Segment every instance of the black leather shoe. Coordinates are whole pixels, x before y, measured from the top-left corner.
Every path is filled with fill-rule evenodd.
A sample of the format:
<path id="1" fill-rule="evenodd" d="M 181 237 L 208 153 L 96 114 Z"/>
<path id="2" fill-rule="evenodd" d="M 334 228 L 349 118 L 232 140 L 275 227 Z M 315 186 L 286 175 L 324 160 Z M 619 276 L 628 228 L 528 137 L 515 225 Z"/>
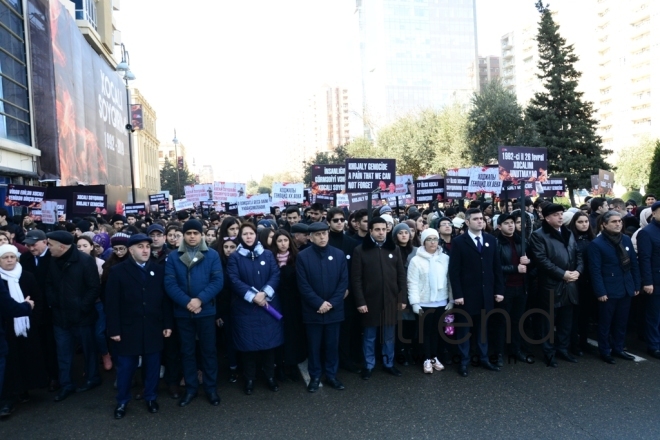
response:
<path id="1" fill-rule="evenodd" d="M 188 406 L 196 396 L 196 394 L 192 394 L 186 393 L 183 397 L 179 402 L 179 406 L 182 407 Z"/>
<path id="2" fill-rule="evenodd" d="M 647 350 L 647 353 L 653 357 L 657 359 L 660 359 L 660 350 L 649 350 L 651 349 Z"/>
<path id="3" fill-rule="evenodd" d="M 238 380 L 238 374 L 236 370 L 231 370 L 228 382 L 231 383 L 236 383 Z"/>
<path id="4" fill-rule="evenodd" d="M 244 391 L 246 395 L 250 395 L 253 393 L 254 385 L 254 381 L 252 380 L 247 380 L 245 384 Z"/>
<path id="5" fill-rule="evenodd" d="M 331 379 L 327 378 L 326 383 L 331 387 L 336 390 L 343 390 L 346 388 L 345 387 L 338 379 L 334 378 Z"/>
<path id="6" fill-rule="evenodd" d="M 314 392 L 318 391 L 320 383 L 320 378 L 311 378 L 310 382 L 307 387 L 308 392 L 312 393 L 316 393 Z"/>
<path id="7" fill-rule="evenodd" d="M 127 404 L 118 404 L 114 411 L 114 418 L 117 419 L 122 419 L 125 415 L 126 414 Z"/>
<path id="8" fill-rule="evenodd" d="M 566 351 L 558 351 L 557 353 L 558 357 L 559 357 L 569 362 L 574 363 L 579 363 L 577 362 L 579 361 Z"/>
<path id="9" fill-rule="evenodd" d="M 373 370 L 374 369 L 370 369 L 364 368 L 366 369 L 362 370 L 361 377 L 364 380 L 369 380 L 371 377 Z"/>
<path id="10" fill-rule="evenodd" d="M 546 364 L 548 367 L 557 368 L 558 366 L 555 356 L 550 357 L 552 358 L 546 358 Z"/>
<path id="11" fill-rule="evenodd" d="M 468 377 L 468 370 L 467 366 L 461 365 L 458 368 L 458 374 L 462 377 Z"/>
<path id="12" fill-rule="evenodd" d="M 76 391 L 73 389 L 62 389 L 56 396 L 54 400 L 56 402 L 60 402 L 64 400 L 75 393 Z"/>
<path id="13" fill-rule="evenodd" d="M 500 370 L 501 369 L 497 366 L 492 364 L 488 361 L 483 361 L 479 364 L 485 369 L 491 371 L 499 372 Z"/>
<path id="14" fill-rule="evenodd" d="M 516 360 L 517 361 L 526 363 L 527 361 L 527 357 L 520 351 L 517 352 L 513 354 L 513 355 Z"/>
<path id="15" fill-rule="evenodd" d="M 213 406 L 217 406 L 220 404 L 220 400 L 221 400 L 217 392 L 212 392 L 206 397 L 208 397 L 209 403 Z"/>
<path id="16" fill-rule="evenodd" d="M 100 380 L 99 382 L 87 382 L 81 387 L 77 389 L 76 388 L 76 392 L 85 392 L 97 387 L 101 385 L 101 384 Z"/>
<path id="17" fill-rule="evenodd" d="M 275 392 L 279 391 L 279 387 L 277 382 L 275 378 L 269 378 L 268 380 L 267 378 L 267 383 L 268 387 L 271 391 Z"/>
<path id="18" fill-rule="evenodd" d="M 570 351 L 572 354 L 576 356 L 581 357 L 585 354 L 584 353 L 579 347 L 572 347 Z"/>
<path id="19" fill-rule="evenodd" d="M 180 390 L 178 386 L 173 384 L 168 386 L 168 392 L 169 396 L 173 399 L 179 399 L 180 397 Z"/>
<path id="20" fill-rule="evenodd" d="M 0 406 L 0 418 L 4 418 L 9 416 L 15 409 L 15 401 L 6 402 L 1 408 Z"/>
<path id="21" fill-rule="evenodd" d="M 601 355 L 601 359 L 607 363 L 610 364 L 616 364 L 616 362 L 612 356 L 610 355 Z"/>
<path id="22" fill-rule="evenodd" d="M 613 355 L 622 359 L 630 361 L 634 361 L 636 357 L 624 351 L 618 352 L 613 351 L 612 353 Z"/>
<path id="23" fill-rule="evenodd" d="M 497 355 L 497 360 L 495 365 L 500 368 L 502 368 L 504 365 L 504 361 L 502 353 Z"/>
<path id="24" fill-rule="evenodd" d="M 399 371 L 396 367 L 392 366 L 393 367 L 385 367 L 384 370 L 387 373 L 396 377 L 401 377 L 402 375 L 401 371 Z"/>
<path id="25" fill-rule="evenodd" d="M 146 404 L 148 412 L 153 414 L 158 412 L 159 410 L 159 406 L 156 400 L 152 400 L 150 401 L 146 401 Z"/>
<path id="26" fill-rule="evenodd" d="M 60 389 L 60 385 L 58 381 L 56 380 L 51 380 L 48 388 L 48 392 L 55 392 L 59 390 Z"/>
<path id="27" fill-rule="evenodd" d="M 352 363 L 342 363 L 341 365 L 340 363 L 340 368 L 349 372 L 357 374 L 361 374 L 362 370 L 361 368 Z"/>

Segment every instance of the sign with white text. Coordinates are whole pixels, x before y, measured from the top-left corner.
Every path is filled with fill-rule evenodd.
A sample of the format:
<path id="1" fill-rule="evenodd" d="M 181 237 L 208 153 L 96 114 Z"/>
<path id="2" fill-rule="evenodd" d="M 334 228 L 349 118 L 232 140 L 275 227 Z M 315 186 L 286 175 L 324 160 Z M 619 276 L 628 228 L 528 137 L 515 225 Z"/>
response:
<path id="1" fill-rule="evenodd" d="M 263 215 L 270 214 L 271 203 L 269 194 L 260 194 L 249 197 L 238 198 L 236 201 L 238 209 L 238 216 L 258 215 L 262 214 Z"/>
<path id="2" fill-rule="evenodd" d="M 304 200 L 304 185 L 301 183 L 288 183 L 274 182 L 272 186 L 272 191 L 271 195 L 272 201 L 272 206 L 278 206 L 282 207 L 291 204 L 302 204 Z"/>
<path id="3" fill-rule="evenodd" d="M 385 197 L 396 192 L 396 159 L 346 159 L 346 193 L 371 192 L 379 192 L 381 197 Z"/>

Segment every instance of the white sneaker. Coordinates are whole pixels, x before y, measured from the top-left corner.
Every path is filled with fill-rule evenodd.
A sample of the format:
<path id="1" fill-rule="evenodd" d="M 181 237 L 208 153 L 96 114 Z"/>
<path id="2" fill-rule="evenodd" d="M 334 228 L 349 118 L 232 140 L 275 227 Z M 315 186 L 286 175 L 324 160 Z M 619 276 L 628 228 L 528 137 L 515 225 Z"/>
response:
<path id="1" fill-rule="evenodd" d="M 432 364 L 430 359 L 426 359 L 423 365 L 423 369 L 424 373 L 430 374 L 433 373 L 433 369 Z"/>
<path id="2" fill-rule="evenodd" d="M 443 364 L 439 361 L 437 357 L 436 357 L 431 361 L 432 367 L 432 368 L 436 370 L 436 371 L 440 371 L 444 370 L 444 368 Z"/>

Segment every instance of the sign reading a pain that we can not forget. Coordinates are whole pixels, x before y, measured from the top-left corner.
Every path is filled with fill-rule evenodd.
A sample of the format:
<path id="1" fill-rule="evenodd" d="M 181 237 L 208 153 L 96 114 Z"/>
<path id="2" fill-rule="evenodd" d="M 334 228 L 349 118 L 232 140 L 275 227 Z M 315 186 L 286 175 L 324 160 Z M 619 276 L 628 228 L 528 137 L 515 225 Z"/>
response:
<path id="1" fill-rule="evenodd" d="M 345 184 L 347 193 L 364 192 L 378 192 L 382 195 L 389 193 L 396 194 L 396 159 L 346 159 L 345 168 Z"/>

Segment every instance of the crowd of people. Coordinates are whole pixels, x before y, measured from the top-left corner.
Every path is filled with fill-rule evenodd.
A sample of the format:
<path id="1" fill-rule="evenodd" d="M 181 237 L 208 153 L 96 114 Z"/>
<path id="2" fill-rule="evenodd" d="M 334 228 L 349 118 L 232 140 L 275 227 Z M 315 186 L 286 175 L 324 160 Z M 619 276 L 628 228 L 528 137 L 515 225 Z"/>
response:
<path id="1" fill-rule="evenodd" d="M 618 199 L 592 198 L 583 206 L 567 209 L 548 200 L 478 201 L 401 209 L 388 206 L 353 211 L 316 204 L 273 209 L 272 214 L 240 218 L 216 212 L 203 216 L 187 211 L 138 215 L 90 216 L 46 228 L 27 217 L 11 217 L 0 207 L 0 417 L 8 417 L 36 389 L 47 388 L 58 402 L 101 385 L 101 369 L 114 372 L 117 394 L 114 418 L 124 418 L 130 400 L 145 400 L 148 412 L 157 413 L 160 380 L 181 408 L 192 404 L 201 385 L 210 405 L 219 406 L 218 371 L 225 366 L 229 383 L 240 382 L 246 395 L 252 395 L 259 380 L 273 393 L 285 382 L 307 379 L 307 391 L 318 392 L 322 378 L 330 389 L 344 390 L 338 370 L 360 375 L 367 382 L 381 363 L 384 374 L 401 377 L 400 365 L 416 365 L 420 374 L 433 374 L 454 363 L 460 376 L 467 377 L 472 366 L 496 372 L 512 361 L 529 363 L 539 345 L 547 367 L 558 368 L 558 360 L 574 363 L 593 347 L 587 342 L 591 331 L 598 341 L 596 355 L 609 364 L 636 358 L 626 350 L 626 330 L 633 325 L 652 357 L 660 359 L 660 202 L 649 193 L 641 206 Z M 75 359 L 82 352 L 82 378 Z"/>

